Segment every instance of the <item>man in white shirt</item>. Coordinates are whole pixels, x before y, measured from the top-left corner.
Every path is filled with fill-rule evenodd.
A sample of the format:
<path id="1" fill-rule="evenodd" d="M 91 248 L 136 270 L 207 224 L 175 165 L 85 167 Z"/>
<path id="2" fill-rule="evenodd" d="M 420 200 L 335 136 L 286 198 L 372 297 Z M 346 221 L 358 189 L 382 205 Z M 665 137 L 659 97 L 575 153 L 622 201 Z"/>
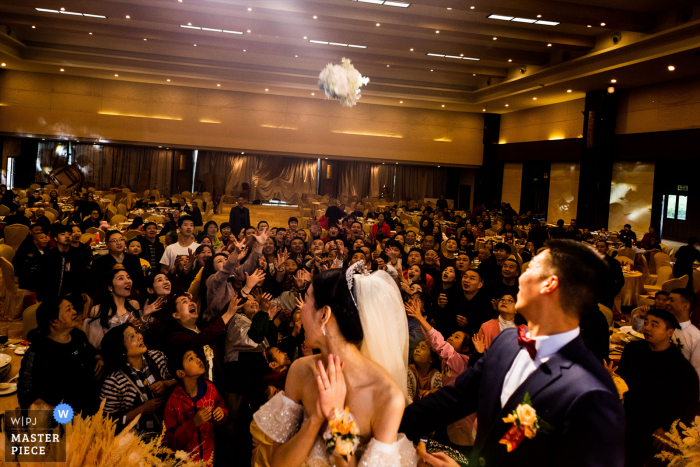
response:
<path id="1" fill-rule="evenodd" d="M 625 418 L 616 388 L 604 366 L 585 346 L 580 334 L 579 321 L 584 311 L 595 307 L 608 274 L 605 264 L 592 248 L 572 240 L 549 240 L 548 248 L 531 260 L 529 268 L 521 277 L 516 309 L 528 322 L 529 331 L 510 328 L 501 332 L 478 362 L 461 374 L 454 383 L 408 406 L 404 413 L 399 431 L 415 441 L 476 411 L 479 422 L 470 466 L 538 466 L 542 465 L 586 467 L 623 467 Z M 425 446 L 421 444 L 417 450 L 423 461 L 435 465 L 457 466 L 425 452 Z M 513 414 L 517 414 L 519 425 L 514 424 Z"/>
<path id="2" fill-rule="evenodd" d="M 192 218 L 188 216 L 179 217 L 178 223 L 180 234 L 178 242 L 170 245 L 166 248 L 160 262 L 161 266 L 161 272 L 166 274 L 176 267 L 178 258 L 182 256 L 189 258 L 189 249 L 193 252 L 200 246 L 195 241 L 193 234 L 194 226 L 194 222 Z"/>
<path id="3" fill-rule="evenodd" d="M 681 327 L 681 330 L 675 329 L 672 340 L 679 348 L 684 356 L 692 365 L 700 377 L 700 330 L 690 322 L 690 310 L 695 308 L 697 299 L 694 293 L 687 288 L 671 290 L 668 305 L 668 310 L 675 316 Z"/>

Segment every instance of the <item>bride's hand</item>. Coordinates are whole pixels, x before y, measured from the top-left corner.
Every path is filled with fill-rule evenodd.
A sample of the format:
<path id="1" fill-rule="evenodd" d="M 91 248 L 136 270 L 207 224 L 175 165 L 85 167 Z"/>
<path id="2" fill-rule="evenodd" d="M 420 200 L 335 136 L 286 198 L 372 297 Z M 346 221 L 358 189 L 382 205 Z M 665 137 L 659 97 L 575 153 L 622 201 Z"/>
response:
<path id="1" fill-rule="evenodd" d="M 317 411 L 318 415 L 328 420 L 334 416 L 334 409 L 344 410 L 347 390 L 344 378 L 342 372 L 343 367 L 338 356 L 334 357 L 331 353 L 328 358 L 328 371 L 324 368 L 322 360 L 318 360 L 318 371 L 317 382 L 319 394 L 317 405 Z"/>

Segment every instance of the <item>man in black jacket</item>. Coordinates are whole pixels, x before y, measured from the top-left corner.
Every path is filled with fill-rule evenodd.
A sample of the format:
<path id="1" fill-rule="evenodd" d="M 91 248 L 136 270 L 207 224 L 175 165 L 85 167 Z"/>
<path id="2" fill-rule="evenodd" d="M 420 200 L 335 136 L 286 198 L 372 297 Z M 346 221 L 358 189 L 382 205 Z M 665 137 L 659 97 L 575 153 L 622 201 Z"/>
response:
<path id="1" fill-rule="evenodd" d="M 607 242 L 601 240 L 596 243 L 596 249 L 603 257 L 610 271 L 610 275 L 609 280 L 606 285 L 606 289 L 601 295 L 601 303 L 611 309 L 613 308 L 614 300 L 624 286 L 625 282 L 621 267 L 619 261 L 608 255 L 608 249 Z"/>
<path id="2" fill-rule="evenodd" d="M 34 240 L 30 245 L 23 248 L 19 248 L 12 261 L 15 271 L 15 275 L 19 280 L 19 287 L 23 289 L 34 291 L 36 290 L 39 282 L 38 273 L 40 264 L 45 253 L 49 242 L 49 236 L 40 231 L 32 236 L 28 234 L 27 238 Z"/>
<path id="3" fill-rule="evenodd" d="M 82 293 L 86 291 L 88 271 L 84 253 L 70 245 L 71 239 L 71 228 L 58 223 L 51 226 L 52 237 L 56 243 L 56 247 L 46 252 L 42 259 L 38 273 L 40 278 L 37 290 L 37 300 L 41 302 L 49 298 L 68 297 L 80 297 Z"/>
<path id="4" fill-rule="evenodd" d="M 157 225 L 153 222 L 147 222 L 143 228 L 144 235 L 138 237 L 142 250 L 140 257 L 151 263 L 150 272 L 154 273 L 160 269 L 160 261 L 164 253 L 165 249 L 164 245 L 157 236 L 158 230 Z"/>
<path id="5" fill-rule="evenodd" d="M 250 226 L 250 214 L 248 209 L 244 205 L 244 199 L 240 196 L 237 201 L 237 206 L 235 206 L 230 210 L 229 222 L 231 229 L 231 233 L 236 239 L 242 230 Z"/>
<path id="6" fill-rule="evenodd" d="M 143 272 L 141 268 L 140 259 L 136 256 L 129 254 L 125 252 L 125 243 L 121 231 L 113 230 L 107 233 L 105 238 L 108 250 L 108 254 L 98 257 L 93 261 L 91 274 L 92 280 L 91 286 L 87 292 L 93 294 L 99 289 L 109 269 L 114 263 L 118 263 L 122 264 L 129 275 L 133 283 L 133 287 L 143 296 L 145 296 L 145 287 Z"/>

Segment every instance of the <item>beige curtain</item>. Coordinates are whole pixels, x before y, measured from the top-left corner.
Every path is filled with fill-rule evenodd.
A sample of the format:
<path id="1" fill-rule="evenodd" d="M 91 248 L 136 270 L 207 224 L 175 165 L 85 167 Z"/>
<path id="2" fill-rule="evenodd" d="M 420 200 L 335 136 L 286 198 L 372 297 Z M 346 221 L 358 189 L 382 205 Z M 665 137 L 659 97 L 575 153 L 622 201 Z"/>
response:
<path id="1" fill-rule="evenodd" d="M 297 195 L 316 192 L 317 174 L 317 160 L 292 157 L 245 155 L 207 151 L 199 151 L 197 166 L 197 179 L 204 179 L 206 174 L 210 174 L 213 180 L 215 193 L 223 195 L 223 190 L 230 195 L 236 196 L 241 190 L 244 183 L 248 183 L 250 191 L 250 199 L 278 199 L 293 204 L 298 204 L 299 200 Z"/>
<path id="2" fill-rule="evenodd" d="M 349 198 L 356 197 L 360 199 L 367 197 L 370 191 L 370 183 L 371 163 L 352 161 L 338 161 L 338 198 L 344 196 L 348 196 Z"/>
<path id="3" fill-rule="evenodd" d="M 386 187 L 390 196 L 391 196 L 394 190 L 394 165 L 375 164 L 371 164 L 370 187 L 370 191 L 369 198 L 380 197 L 384 188 Z"/>
<path id="4" fill-rule="evenodd" d="M 424 166 L 396 165 L 396 184 L 395 191 L 397 199 L 404 200 L 409 198 L 414 199 L 421 200 L 427 197 L 432 198 L 438 197 L 440 193 L 444 192 L 447 181 L 447 173 L 445 169 L 434 167 Z"/>

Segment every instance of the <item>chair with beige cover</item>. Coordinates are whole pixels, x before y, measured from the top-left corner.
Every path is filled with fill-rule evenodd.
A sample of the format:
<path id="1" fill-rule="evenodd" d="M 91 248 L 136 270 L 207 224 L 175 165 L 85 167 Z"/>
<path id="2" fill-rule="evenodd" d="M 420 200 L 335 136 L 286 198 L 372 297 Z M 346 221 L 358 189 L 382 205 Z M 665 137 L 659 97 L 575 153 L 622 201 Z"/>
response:
<path id="1" fill-rule="evenodd" d="M 110 220 L 110 225 L 117 225 L 120 223 L 125 222 L 128 220 L 126 216 L 119 214 L 115 214 L 117 215 L 112 216 Z"/>
<path id="2" fill-rule="evenodd" d="M 101 241 L 104 241 L 105 237 L 105 233 L 103 230 L 93 227 L 87 229 L 85 233 L 90 235 L 94 238 L 95 233 L 99 234 L 100 236 Z"/>
<path id="3" fill-rule="evenodd" d="M 24 310 L 22 317 L 23 327 L 23 339 L 27 339 L 29 332 L 38 327 L 36 316 L 37 309 L 42 302 L 38 302 Z"/>
<path id="4" fill-rule="evenodd" d="M 117 215 L 117 209 L 112 205 L 111 205 L 107 207 L 105 215 L 106 217 L 107 222 L 111 222 L 111 220 L 113 216 Z"/>
<path id="5" fill-rule="evenodd" d="M 116 204 L 115 203 L 116 196 L 113 194 L 109 194 L 104 196 L 105 199 L 109 199 L 112 203 L 112 204 Z"/>
<path id="6" fill-rule="evenodd" d="M 94 239 L 94 234 L 87 233 L 83 233 L 80 238 L 80 243 L 85 244 Z"/>
<path id="7" fill-rule="evenodd" d="M 686 288 L 689 280 L 689 275 L 684 275 L 684 276 L 666 281 L 661 285 L 661 289 L 665 292 L 669 293 L 673 290 L 679 288 Z"/>
<path id="8" fill-rule="evenodd" d="M 46 216 L 48 220 L 49 218 L 49 222 L 52 224 L 55 222 L 56 218 L 53 213 L 46 211 L 44 213 L 45 218 Z"/>
<path id="9" fill-rule="evenodd" d="M 5 216 L 9 214 L 10 212 L 10 208 L 7 206 L 3 204 L 0 204 L 0 216 Z"/>
<path id="10" fill-rule="evenodd" d="M 58 219 L 59 215 L 58 211 L 52 208 L 48 207 L 46 208 L 44 208 L 46 214 L 47 213 L 51 213 L 55 216 L 53 217 Z"/>
<path id="11" fill-rule="evenodd" d="M 645 293 L 649 294 L 653 294 L 657 292 L 662 290 L 662 285 L 673 278 L 673 269 L 669 266 L 660 267 L 657 275 L 654 284 L 644 285 Z"/>
<path id="12" fill-rule="evenodd" d="M 20 224 L 14 224 L 5 227 L 3 231 L 5 238 L 5 244 L 13 248 L 16 253 L 17 249 L 24 240 L 29 233 L 29 229 L 26 225 Z"/>
<path id="13" fill-rule="evenodd" d="M 125 237 L 127 242 L 128 241 L 132 239 L 141 235 L 141 232 L 137 230 L 131 230 L 127 232 L 126 231 Z"/>
<path id="14" fill-rule="evenodd" d="M 22 313 L 24 310 L 24 297 L 32 292 L 19 288 L 15 281 L 14 267 L 6 258 L 0 258 L 0 272 L 2 272 L 2 277 L 4 286 L 1 294 L 3 303 L 3 316 L 5 319 L 12 320 L 22 317 Z"/>
<path id="15" fill-rule="evenodd" d="M 521 274 L 524 273 L 528 269 L 529 265 L 529 261 L 524 263 L 523 263 L 521 267 Z"/>
<path id="16" fill-rule="evenodd" d="M 117 213 L 120 215 L 126 216 L 128 215 L 128 211 L 126 205 L 122 203 L 119 203 L 117 207 Z"/>
<path id="17" fill-rule="evenodd" d="M 0 244 L 0 257 L 7 259 L 11 263 L 13 259 L 15 254 L 15 250 L 9 246 L 4 244 Z"/>

